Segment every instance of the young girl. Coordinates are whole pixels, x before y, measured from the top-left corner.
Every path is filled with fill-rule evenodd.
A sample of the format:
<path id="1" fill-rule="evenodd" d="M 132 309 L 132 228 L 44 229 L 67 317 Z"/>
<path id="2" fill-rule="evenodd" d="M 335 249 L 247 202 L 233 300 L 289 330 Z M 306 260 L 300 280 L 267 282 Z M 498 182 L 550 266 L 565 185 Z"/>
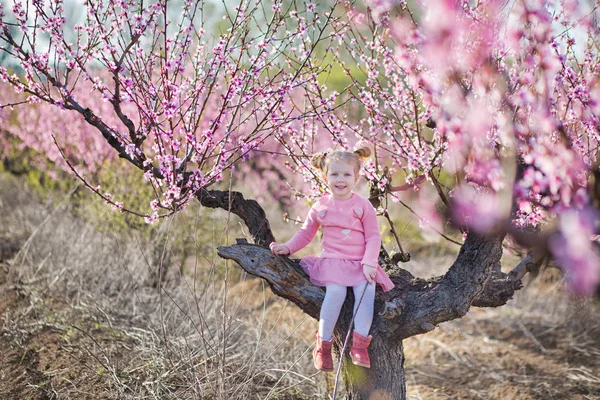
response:
<path id="1" fill-rule="evenodd" d="M 330 194 L 323 196 L 312 206 L 302 227 L 288 242 L 283 244 L 271 243 L 270 248 L 274 255 L 290 255 L 308 245 L 321 227 L 323 232 L 322 251 L 319 257 L 309 256 L 302 259 L 300 264 L 307 273 L 313 283 L 319 286 L 325 286 L 326 292 L 320 313 L 319 328 L 317 334 L 317 345 L 313 352 L 314 364 L 317 369 L 325 371 L 333 371 L 333 364 L 331 352 L 333 331 L 347 293 L 347 287 L 353 287 L 355 302 L 354 309 L 356 313 L 350 354 L 354 364 L 369 368 L 370 361 L 367 349 L 371 340 L 369 333 L 374 313 L 375 283 L 379 283 L 385 292 L 391 290 L 394 285 L 378 263 L 381 240 L 375 210 L 367 199 L 353 192 L 358 180 L 361 162 L 370 156 L 370 149 L 360 148 L 354 152 L 336 151 L 315 154 L 311 161 L 313 166 L 321 172 L 330 190 Z M 362 301 L 358 304 L 364 290 Z"/>

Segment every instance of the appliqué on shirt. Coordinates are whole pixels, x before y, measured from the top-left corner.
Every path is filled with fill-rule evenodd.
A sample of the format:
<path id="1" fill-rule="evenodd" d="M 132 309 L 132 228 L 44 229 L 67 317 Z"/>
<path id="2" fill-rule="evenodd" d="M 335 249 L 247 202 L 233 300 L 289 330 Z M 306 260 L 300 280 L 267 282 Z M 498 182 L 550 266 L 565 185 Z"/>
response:
<path id="1" fill-rule="evenodd" d="M 360 208 L 354 208 L 354 213 L 359 217 L 361 217 L 363 213 L 362 209 Z"/>
<path id="2" fill-rule="evenodd" d="M 350 234 L 355 225 L 361 221 L 358 219 L 354 219 L 350 228 L 351 229 L 345 229 L 341 230 L 341 232 L 344 236 L 342 240 L 351 239 Z M 354 209 L 354 212 L 359 215 L 362 214 L 362 210 L 360 209 Z"/>

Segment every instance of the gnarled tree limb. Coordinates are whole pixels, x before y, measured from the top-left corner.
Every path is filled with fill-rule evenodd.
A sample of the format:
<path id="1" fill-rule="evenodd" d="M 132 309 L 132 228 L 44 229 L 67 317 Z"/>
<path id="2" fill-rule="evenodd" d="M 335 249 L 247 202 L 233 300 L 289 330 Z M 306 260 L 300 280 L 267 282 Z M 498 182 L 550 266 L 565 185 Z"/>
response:
<path id="1" fill-rule="evenodd" d="M 211 208 L 219 208 L 230 211 L 242 219 L 248 228 L 251 235 L 255 243 L 262 246 L 267 246 L 275 240 L 271 230 L 269 222 L 263 209 L 255 200 L 247 199 L 239 192 L 201 189 L 196 193 L 196 197 L 203 206 Z"/>
<path id="2" fill-rule="evenodd" d="M 223 258 L 233 260 L 239 264 L 246 272 L 266 280 L 275 294 L 291 301 L 313 318 L 318 319 L 320 308 L 324 298 L 325 291 L 311 283 L 299 265 L 298 260 L 289 259 L 288 257 L 276 256 L 271 253 L 269 249 L 251 244 L 238 239 L 238 244 L 231 246 L 224 246 L 218 247 L 218 254 Z"/>
<path id="3" fill-rule="evenodd" d="M 397 287 L 386 294 L 378 290 L 376 297 L 375 316 L 372 328 L 373 334 L 390 337 L 399 340 L 429 331 L 440 323 L 462 317 L 467 313 L 471 305 L 490 305 L 491 292 L 495 294 L 494 301 L 504 304 L 514 293 L 516 281 L 512 279 L 503 279 L 493 268 L 499 261 L 501 256 L 503 235 L 485 237 L 469 234 L 455 262 L 444 276 L 427 279 L 416 278 L 402 268 L 396 268 L 390 271 L 390 277 Z M 266 280 L 277 295 L 293 302 L 311 317 L 318 319 L 319 312 L 324 296 L 324 290 L 313 285 L 300 267 L 298 261 L 285 257 L 273 256 L 267 248 L 245 243 L 239 243 L 235 245 L 219 247 L 218 252 L 221 257 L 235 261 L 247 272 Z M 344 311 L 340 317 L 340 326 L 348 326 L 353 299 L 349 294 Z"/>
<path id="4" fill-rule="evenodd" d="M 397 302 L 400 298 L 405 305 L 404 311 L 396 317 L 388 319 L 386 324 L 377 324 L 382 333 L 402 339 L 429 331 L 440 323 L 462 317 L 467 313 L 475 297 L 484 291 L 485 286 L 491 274 L 493 267 L 500 259 L 502 255 L 502 242 L 504 235 L 500 234 L 495 236 L 487 237 L 480 236 L 469 232 L 456 260 L 444 276 L 432 278 L 427 280 L 415 279 L 407 285 L 396 281 L 396 276 L 394 272 L 390 273 L 391 279 L 395 282 L 397 287 L 383 296 L 387 298 L 392 297 L 387 302 Z"/>
<path id="5" fill-rule="evenodd" d="M 545 258 L 545 253 L 531 251 L 510 273 L 502 273 L 499 268 L 493 270 L 488 280 L 485 285 L 484 290 L 476 296 L 472 303 L 473 306 L 482 307 L 496 307 L 504 305 L 507 301 L 511 299 L 514 294 L 514 292 L 522 288 L 522 278 L 529 272 L 537 272 Z"/>

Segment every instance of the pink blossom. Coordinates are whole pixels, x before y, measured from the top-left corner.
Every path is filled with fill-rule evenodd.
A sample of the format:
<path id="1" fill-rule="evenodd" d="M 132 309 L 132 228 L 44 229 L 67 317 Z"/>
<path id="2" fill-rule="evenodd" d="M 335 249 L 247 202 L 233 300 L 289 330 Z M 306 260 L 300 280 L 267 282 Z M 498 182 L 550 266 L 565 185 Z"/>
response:
<path id="1" fill-rule="evenodd" d="M 415 204 L 414 209 L 419 221 L 419 225 L 425 238 L 438 238 L 439 233 L 444 231 L 444 226 L 445 224 L 439 210 L 434 187 L 430 185 L 425 185 L 422 190 L 419 191 L 417 200 L 413 203 Z"/>
<path id="2" fill-rule="evenodd" d="M 565 272 L 567 283 L 577 295 L 590 295 L 594 293 L 596 288 L 600 283 L 600 252 L 597 244 L 590 239 L 594 234 L 594 223 L 598 218 L 597 212 L 589 210 L 581 211 L 570 210 L 562 214 L 559 221 L 559 231 L 552 236 L 549 241 L 549 247 L 554 257 Z"/>
<path id="3" fill-rule="evenodd" d="M 386 14 L 391 11 L 394 6 L 398 5 L 403 3 L 403 0 L 366 0 L 365 2 L 370 9 L 374 20 L 377 22 L 381 22 L 381 18 Z"/>
<path id="4" fill-rule="evenodd" d="M 491 231 L 495 229 L 508 218 L 510 210 L 510 201 L 501 197 L 498 193 L 484 190 L 477 190 L 467 184 L 453 190 L 451 213 L 456 223 L 463 225 L 477 232 L 483 233 Z"/>
<path id="5" fill-rule="evenodd" d="M 157 222 L 159 217 L 157 212 L 155 212 L 150 215 L 148 215 L 144 217 L 145 222 L 149 224 L 153 224 Z"/>

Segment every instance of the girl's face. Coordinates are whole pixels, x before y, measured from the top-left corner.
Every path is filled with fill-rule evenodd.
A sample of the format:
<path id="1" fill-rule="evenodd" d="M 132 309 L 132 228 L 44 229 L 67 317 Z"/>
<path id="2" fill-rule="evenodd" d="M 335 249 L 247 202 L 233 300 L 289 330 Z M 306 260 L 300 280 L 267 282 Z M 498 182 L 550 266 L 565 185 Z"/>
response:
<path id="1" fill-rule="evenodd" d="M 328 185 L 334 198 L 338 200 L 346 200 L 351 198 L 353 190 L 357 184 L 358 178 L 357 174 L 355 172 L 354 166 L 348 163 L 339 161 L 333 161 L 328 164 L 327 172 L 325 177 Z"/>

